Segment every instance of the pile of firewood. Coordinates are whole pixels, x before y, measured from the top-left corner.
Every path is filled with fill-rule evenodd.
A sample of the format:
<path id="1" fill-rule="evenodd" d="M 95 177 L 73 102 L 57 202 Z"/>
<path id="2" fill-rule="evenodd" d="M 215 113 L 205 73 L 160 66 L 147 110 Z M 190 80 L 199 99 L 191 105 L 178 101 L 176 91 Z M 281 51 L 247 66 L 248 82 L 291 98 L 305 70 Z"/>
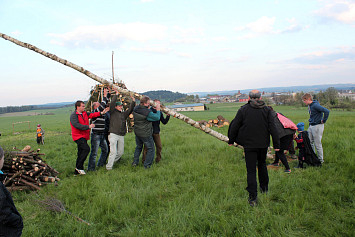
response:
<path id="1" fill-rule="evenodd" d="M 57 181 L 61 180 L 56 176 L 60 173 L 45 163 L 41 156 L 46 154 L 39 153 L 40 149 L 36 151 L 30 151 L 31 147 L 27 145 L 23 150 L 19 151 L 11 151 L 9 152 L 5 151 L 5 158 L 4 162 L 3 171 L 7 176 L 4 184 L 10 191 L 21 190 L 39 190 L 42 185 L 50 183 L 57 185 Z"/>
<path id="2" fill-rule="evenodd" d="M 218 114 L 217 119 L 210 119 L 208 122 L 204 120 L 200 121 L 197 121 L 201 124 L 206 125 L 204 126 L 210 127 L 215 126 L 219 128 L 225 126 L 229 126 L 230 123 L 228 119 L 227 121 L 223 116 L 219 115 Z"/>

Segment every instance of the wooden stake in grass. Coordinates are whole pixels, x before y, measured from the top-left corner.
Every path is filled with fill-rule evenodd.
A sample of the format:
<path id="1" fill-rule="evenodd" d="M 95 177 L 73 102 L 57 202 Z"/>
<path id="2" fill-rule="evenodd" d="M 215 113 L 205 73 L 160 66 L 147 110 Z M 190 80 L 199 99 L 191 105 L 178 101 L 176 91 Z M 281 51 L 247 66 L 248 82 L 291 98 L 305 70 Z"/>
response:
<path id="1" fill-rule="evenodd" d="M 60 63 L 64 65 L 72 68 L 84 74 L 94 80 L 102 84 L 108 85 L 115 88 L 122 94 L 128 96 L 133 96 L 137 99 L 141 99 L 143 96 L 137 93 L 121 88 L 102 78 L 92 73 L 84 68 L 77 65 L 67 60 L 61 58 L 55 55 L 38 48 L 30 44 L 22 42 L 5 34 L 1 33 L 0 34 L 2 38 L 20 46 L 26 48 L 42 55 Z M 178 113 L 163 106 L 160 108 L 163 112 L 181 120 L 190 125 L 201 130 L 210 135 L 222 141 L 227 142 L 229 141 L 228 137 L 211 129 L 208 127 L 195 121 L 188 117 L 182 114 Z M 242 146 L 235 144 L 234 145 L 240 148 L 244 148 Z M 154 103 L 151 99 L 150 104 L 154 106 Z"/>
<path id="2" fill-rule="evenodd" d="M 68 214 L 69 214 L 75 218 L 79 221 L 84 223 L 88 225 L 92 225 L 91 224 L 75 215 L 70 212 L 71 211 L 66 210 L 64 206 L 60 200 L 52 198 L 42 201 L 37 199 L 38 203 L 42 204 L 42 206 L 48 210 L 56 212 L 64 212 Z"/>

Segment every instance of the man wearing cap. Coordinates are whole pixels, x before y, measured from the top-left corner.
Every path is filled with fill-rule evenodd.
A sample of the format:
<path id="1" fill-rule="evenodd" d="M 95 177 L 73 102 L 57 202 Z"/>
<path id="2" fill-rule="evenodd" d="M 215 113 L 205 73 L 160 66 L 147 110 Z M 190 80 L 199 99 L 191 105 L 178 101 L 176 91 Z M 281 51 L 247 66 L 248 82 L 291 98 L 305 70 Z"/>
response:
<path id="1" fill-rule="evenodd" d="M 117 95 L 114 95 L 110 104 L 110 118 L 109 135 L 108 137 L 110 145 L 110 152 L 108 160 L 106 167 L 107 170 L 112 170 L 114 163 L 120 159 L 124 152 L 124 137 L 127 131 L 126 122 L 127 118 L 132 112 L 135 105 L 135 100 L 133 96 L 131 96 L 132 101 L 129 108 L 125 111 L 123 111 L 123 105 L 121 101 L 117 101 L 118 91 L 115 87 L 114 89 Z"/>
<path id="2" fill-rule="evenodd" d="M 238 111 L 235 118 L 232 121 L 229 127 L 228 134 L 230 146 L 235 142 L 243 146 L 245 154 L 245 159 L 247 171 L 247 187 L 246 189 L 249 193 L 249 202 L 250 206 L 255 206 L 257 203 L 257 191 L 256 166 L 258 166 L 258 171 L 259 183 L 261 191 L 265 193 L 268 191 L 268 187 L 269 179 L 266 164 L 266 158 L 267 152 L 270 142 L 270 134 L 272 135 L 275 151 L 278 151 L 280 147 L 279 137 L 275 125 L 273 115 L 270 108 L 261 99 L 261 93 L 257 90 L 252 90 L 249 94 L 249 99 L 248 103 L 241 107 Z"/>

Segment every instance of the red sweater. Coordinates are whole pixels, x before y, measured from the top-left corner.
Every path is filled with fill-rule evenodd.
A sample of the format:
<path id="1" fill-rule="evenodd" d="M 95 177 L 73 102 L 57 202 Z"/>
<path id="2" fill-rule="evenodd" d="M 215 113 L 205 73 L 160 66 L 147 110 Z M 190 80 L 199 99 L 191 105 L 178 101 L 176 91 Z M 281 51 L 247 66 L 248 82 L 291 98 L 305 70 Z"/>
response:
<path id="1" fill-rule="evenodd" d="M 75 141 L 81 138 L 86 138 L 84 139 L 89 140 L 90 138 L 89 119 L 89 118 L 93 118 L 97 117 L 101 115 L 101 112 L 89 113 L 88 114 L 85 110 L 82 114 L 80 114 L 76 111 L 74 111 L 71 115 L 70 120 L 72 135 L 73 140 Z"/>

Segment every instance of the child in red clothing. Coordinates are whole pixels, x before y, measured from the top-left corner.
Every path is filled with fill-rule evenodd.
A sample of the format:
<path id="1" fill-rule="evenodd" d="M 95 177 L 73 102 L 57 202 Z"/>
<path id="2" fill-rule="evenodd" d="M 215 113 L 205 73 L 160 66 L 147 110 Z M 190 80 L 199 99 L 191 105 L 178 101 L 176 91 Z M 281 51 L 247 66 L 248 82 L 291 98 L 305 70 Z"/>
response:
<path id="1" fill-rule="evenodd" d="M 305 160 L 305 147 L 303 138 L 302 134 L 304 130 L 304 124 L 305 123 L 301 122 L 297 124 L 298 132 L 298 136 L 295 135 L 295 138 L 294 138 L 297 144 L 297 149 L 299 149 L 299 153 L 298 157 L 299 163 L 295 168 L 304 168 L 303 164 Z"/>

